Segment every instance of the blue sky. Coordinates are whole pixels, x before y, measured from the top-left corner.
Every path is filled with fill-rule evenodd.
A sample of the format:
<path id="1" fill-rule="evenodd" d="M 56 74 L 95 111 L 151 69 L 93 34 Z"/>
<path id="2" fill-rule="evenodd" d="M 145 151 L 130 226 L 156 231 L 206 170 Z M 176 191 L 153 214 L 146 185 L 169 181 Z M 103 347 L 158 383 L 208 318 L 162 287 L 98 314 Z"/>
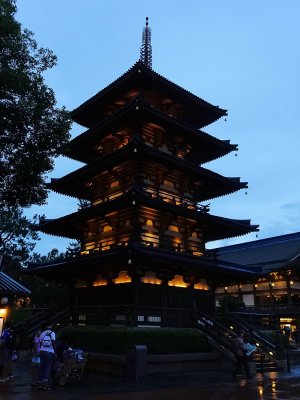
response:
<path id="1" fill-rule="evenodd" d="M 238 177 L 249 183 L 248 195 L 243 191 L 211 201 L 211 213 L 231 218 L 250 219 L 252 223 L 260 225 L 259 239 L 299 231 L 300 209 L 300 191 L 298 175 L 300 170 L 299 146 L 300 72 L 300 26 L 299 22 L 300 0 L 154 0 L 146 2 L 138 0 L 17 0 L 18 10 L 17 18 L 25 27 L 33 31 L 39 46 L 50 47 L 58 57 L 58 66 L 45 74 L 47 84 L 54 89 L 59 105 L 72 110 L 129 69 L 139 58 L 142 30 L 148 15 L 152 31 L 153 69 L 165 77 L 213 104 L 228 110 L 227 122 L 223 119 L 206 128 L 207 132 L 221 139 L 228 139 L 239 145 L 238 155 L 231 154 L 206 165 L 206 167 L 225 176 Z M 46 214 L 46 218 L 56 218 L 76 210 L 77 200 L 53 193 L 49 197 L 47 205 L 26 211 L 29 216 L 35 213 Z M 43 235 L 35 250 L 44 254 L 54 247 L 64 250 L 69 240 Z M 81 165 L 66 159 L 58 158 L 54 172 L 49 177 L 60 177 Z M 208 246 L 213 247 L 257 239 L 254 233 L 228 241 L 214 242 Z M 85 129 L 74 124 L 71 135 L 75 136 Z"/>

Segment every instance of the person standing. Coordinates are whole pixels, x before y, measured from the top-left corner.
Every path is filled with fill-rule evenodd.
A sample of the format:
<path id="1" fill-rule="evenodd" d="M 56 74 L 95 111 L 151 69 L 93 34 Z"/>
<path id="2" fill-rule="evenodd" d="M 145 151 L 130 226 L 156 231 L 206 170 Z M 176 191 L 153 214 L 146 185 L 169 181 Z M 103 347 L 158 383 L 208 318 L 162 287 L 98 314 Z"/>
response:
<path id="1" fill-rule="evenodd" d="M 41 333 L 39 341 L 40 343 L 40 364 L 38 377 L 38 381 L 41 389 L 46 390 L 50 390 L 49 381 L 50 376 L 55 355 L 55 344 L 56 338 L 55 334 L 52 330 L 52 322 L 47 322 L 45 326 L 45 330 Z"/>
<path id="2" fill-rule="evenodd" d="M 38 377 L 40 365 L 40 343 L 41 329 L 38 329 L 35 334 L 33 341 L 33 345 L 31 355 L 31 367 L 32 379 L 31 386 L 39 386 L 38 381 Z"/>
<path id="3" fill-rule="evenodd" d="M 14 331 L 12 324 L 8 321 L 4 324 L 4 329 L 1 336 L 2 348 L 1 350 L 2 354 L 3 371 L 2 372 L 2 380 L 10 380 L 14 378 L 12 366 L 12 356 L 14 352 L 16 352 L 18 341 L 17 335 Z"/>
<path id="4" fill-rule="evenodd" d="M 247 378 L 251 378 L 251 374 L 250 374 L 248 362 L 248 358 L 246 354 L 247 350 L 245 350 L 245 344 L 243 338 L 242 332 L 238 332 L 235 337 L 234 339 L 233 346 L 233 350 L 236 360 L 235 367 L 232 376 L 235 378 L 240 368 L 243 367 L 244 370 L 247 377 Z"/>

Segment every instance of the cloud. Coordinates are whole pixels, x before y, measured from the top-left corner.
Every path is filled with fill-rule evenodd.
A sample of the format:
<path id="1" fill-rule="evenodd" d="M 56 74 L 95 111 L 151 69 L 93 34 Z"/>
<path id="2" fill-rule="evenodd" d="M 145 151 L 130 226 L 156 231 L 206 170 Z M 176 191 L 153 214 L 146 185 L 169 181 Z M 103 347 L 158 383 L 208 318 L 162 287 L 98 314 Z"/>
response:
<path id="1" fill-rule="evenodd" d="M 283 204 L 280 208 L 286 213 L 286 219 L 289 220 L 291 219 L 294 220 L 296 216 L 296 218 L 300 218 L 300 200 L 298 201 L 290 202 Z M 299 225 L 299 220 L 298 223 Z"/>

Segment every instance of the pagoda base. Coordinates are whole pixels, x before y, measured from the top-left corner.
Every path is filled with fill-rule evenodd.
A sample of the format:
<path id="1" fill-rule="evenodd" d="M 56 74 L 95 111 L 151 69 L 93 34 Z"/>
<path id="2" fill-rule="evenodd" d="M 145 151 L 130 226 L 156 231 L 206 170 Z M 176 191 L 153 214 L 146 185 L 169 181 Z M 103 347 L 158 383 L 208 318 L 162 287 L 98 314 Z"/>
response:
<path id="1" fill-rule="evenodd" d="M 214 294 L 210 291 L 195 290 L 190 288 L 182 288 L 144 284 L 137 285 L 129 284 L 116 285 L 113 289 L 117 289 L 114 294 L 109 286 L 76 289 L 73 293 L 72 323 L 78 325 L 104 325 L 109 326 L 116 325 L 120 326 L 155 327 L 182 327 L 186 328 L 196 326 L 196 322 L 200 313 L 204 313 L 209 316 L 213 317 L 215 312 L 214 301 Z M 134 299 L 136 304 L 133 303 Z"/>

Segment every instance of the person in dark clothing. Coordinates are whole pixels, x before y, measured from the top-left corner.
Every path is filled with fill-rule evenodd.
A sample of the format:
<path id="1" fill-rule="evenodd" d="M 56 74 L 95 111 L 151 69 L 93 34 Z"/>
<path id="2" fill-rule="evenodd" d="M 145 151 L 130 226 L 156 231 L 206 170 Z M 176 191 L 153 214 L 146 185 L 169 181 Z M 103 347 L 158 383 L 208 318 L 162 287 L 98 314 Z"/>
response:
<path id="1" fill-rule="evenodd" d="M 1 377 L 2 381 L 5 380 L 10 380 L 14 378 L 12 366 L 12 355 L 16 350 L 18 343 L 18 338 L 11 323 L 7 321 L 4 326 L 4 329 L 1 336 L 1 344 L 2 342 L 1 348 L 2 358 L 1 356 L 2 362 L 2 370 Z"/>
<path id="2" fill-rule="evenodd" d="M 249 360 L 246 354 L 245 345 L 242 333 L 240 332 L 235 336 L 233 344 L 233 350 L 236 360 L 235 367 L 232 376 L 235 378 L 239 370 L 243 368 L 245 372 L 247 378 L 251 378 L 251 376 L 248 363 Z"/>

